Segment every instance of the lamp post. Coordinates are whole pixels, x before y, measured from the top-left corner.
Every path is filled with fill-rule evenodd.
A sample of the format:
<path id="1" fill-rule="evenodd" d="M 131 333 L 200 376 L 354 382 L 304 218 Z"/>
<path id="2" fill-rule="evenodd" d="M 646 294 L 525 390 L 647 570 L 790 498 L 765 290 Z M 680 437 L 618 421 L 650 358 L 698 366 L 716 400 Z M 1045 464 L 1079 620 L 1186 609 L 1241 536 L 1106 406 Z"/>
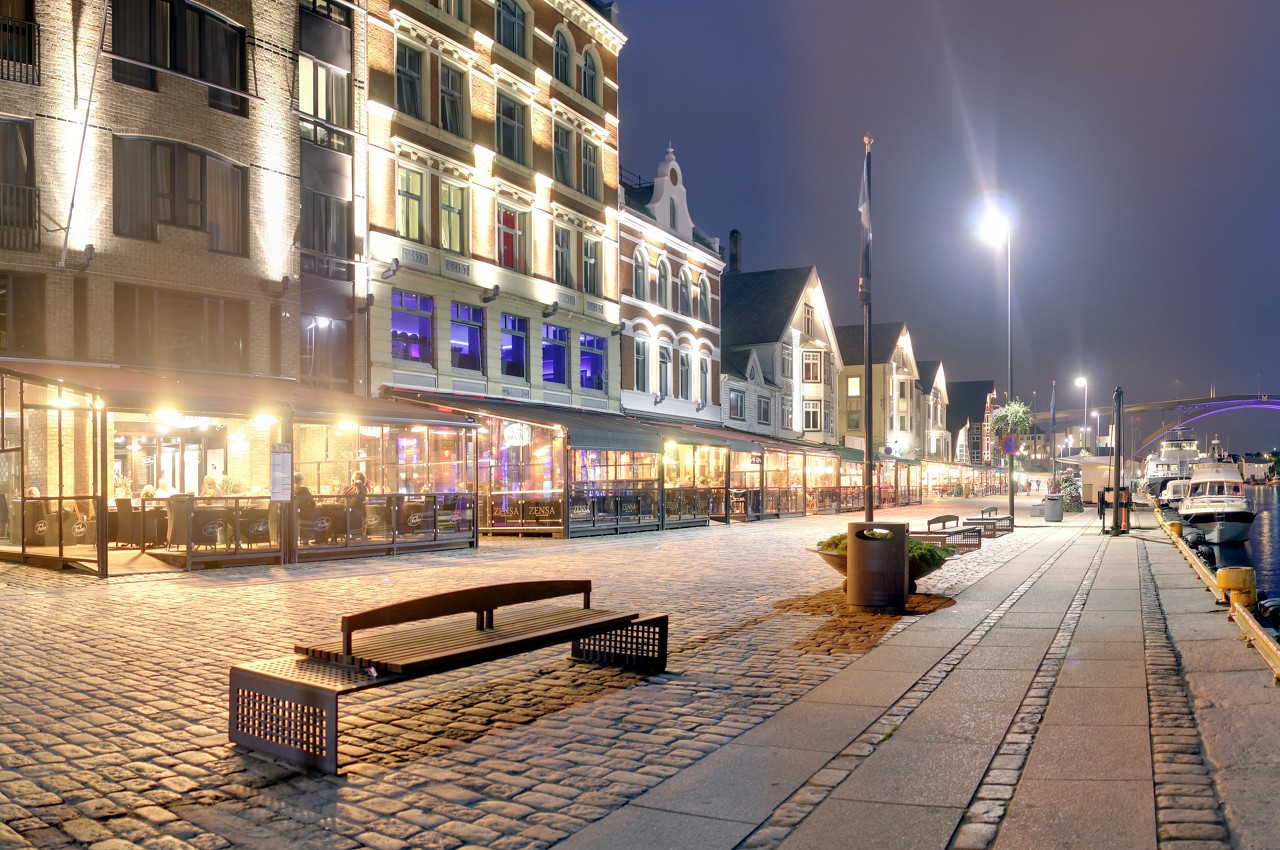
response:
<path id="1" fill-rule="evenodd" d="M 1094 420 L 1092 444 L 1092 452 L 1096 457 L 1098 445 L 1098 435 L 1100 427 L 1100 411 L 1094 410 L 1092 414 Z"/>
<path id="2" fill-rule="evenodd" d="M 990 246 L 997 249 L 1004 247 L 1006 255 L 1006 271 L 1007 293 L 1006 313 L 1007 323 L 1007 389 L 1009 401 L 1013 400 L 1012 312 L 1011 235 L 1012 226 L 1010 220 L 994 203 L 989 201 L 986 207 L 979 225 L 979 235 Z M 1008 511 L 1012 527 L 1014 512 L 1014 468 L 1015 456 L 1011 454 L 1007 456 L 1008 470 Z"/>
<path id="3" fill-rule="evenodd" d="M 1084 376 L 1080 376 L 1075 379 L 1075 386 L 1084 388 L 1084 418 L 1081 445 L 1082 452 L 1086 446 L 1086 441 L 1085 436 L 1088 430 L 1088 384 L 1087 380 Z"/>

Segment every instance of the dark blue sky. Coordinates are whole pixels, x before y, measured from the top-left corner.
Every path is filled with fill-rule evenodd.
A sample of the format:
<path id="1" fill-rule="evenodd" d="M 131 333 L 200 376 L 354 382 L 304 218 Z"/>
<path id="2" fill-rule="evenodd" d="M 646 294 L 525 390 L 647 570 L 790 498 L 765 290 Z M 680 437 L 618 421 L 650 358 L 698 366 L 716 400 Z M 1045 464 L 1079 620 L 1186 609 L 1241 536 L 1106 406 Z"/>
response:
<path id="1" fill-rule="evenodd" d="M 1078 0 L 1072 3 L 785 0 L 622 0 L 619 24 L 629 40 L 620 57 L 622 166 L 650 178 L 669 140 L 682 164 L 695 223 L 723 240 L 735 226 L 743 232 L 746 270 L 816 264 L 837 324 L 861 322 L 856 296 L 857 196 L 865 132 L 874 135 L 872 204 L 874 229 L 873 319 L 907 321 L 919 359 L 942 359 L 950 380 L 989 378 L 1006 388 L 1005 259 L 973 237 L 969 217 L 985 190 L 998 190 L 1016 201 L 1020 218 L 1013 240 L 1015 394 L 1046 408 L 1052 379 L 1059 381 L 1058 410 L 1083 404 L 1073 377 L 1087 374 L 1092 408 L 1119 383 L 1133 402 L 1193 395 L 1280 392 L 1280 237 L 1280 99 L 1280 2 L 1236 0 L 1219 4 L 1178 0 Z M 1234 452 L 1280 445 L 1280 419 L 1273 411 L 1221 415 L 1198 423 L 1201 436 L 1218 430 Z"/>

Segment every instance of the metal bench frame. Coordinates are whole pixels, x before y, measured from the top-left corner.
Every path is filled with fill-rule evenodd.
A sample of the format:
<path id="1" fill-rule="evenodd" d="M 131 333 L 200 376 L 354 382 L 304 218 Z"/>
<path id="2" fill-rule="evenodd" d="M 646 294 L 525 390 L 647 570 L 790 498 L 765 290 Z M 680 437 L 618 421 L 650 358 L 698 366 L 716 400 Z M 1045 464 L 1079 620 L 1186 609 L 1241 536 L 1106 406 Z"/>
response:
<path id="1" fill-rule="evenodd" d="M 334 774 L 338 772 L 338 699 L 341 695 L 409 680 L 571 641 L 570 658 L 652 674 L 665 671 L 668 643 L 668 615 L 640 616 L 590 608 L 590 581 L 561 580 L 494 585 L 425 597 L 342 617 L 342 639 L 313 646 L 296 646 L 294 655 L 233 665 L 229 673 L 229 740 L 297 764 Z M 495 622 L 495 610 L 514 605 L 582 593 L 583 608 L 538 606 L 528 611 L 509 612 Z M 437 619 L 471 611 L 476 615 L 475 632 L 460 632 L 456 620 L 442 623 Z M 374 630 L 364 642 L 354 640 L 356 631 Z"/>

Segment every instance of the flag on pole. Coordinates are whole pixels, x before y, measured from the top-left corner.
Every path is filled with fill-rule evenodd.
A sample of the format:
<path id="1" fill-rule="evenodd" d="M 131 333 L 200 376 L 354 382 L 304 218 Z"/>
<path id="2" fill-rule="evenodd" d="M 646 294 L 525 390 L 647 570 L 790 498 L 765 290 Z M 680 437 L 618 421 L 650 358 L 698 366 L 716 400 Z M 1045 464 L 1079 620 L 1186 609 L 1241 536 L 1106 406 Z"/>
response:
<path id="1" fill-rule="evenodd" d="M 869 280 L 871 276 L 871 264 L 872 230 L 869 195 L 870 191 L 870 140 L 868 136 L 858 207 L 861 218 L 861 245 L 860 278 Z"/>
<path id="2" fill-rule="evenodd" d="M 1056 381 L 1054 381 L 1051 386 L 1050 419 L 1051 432 L 1056 432 L 1056 411 L 1055 407 L 1056 395 Z"/>

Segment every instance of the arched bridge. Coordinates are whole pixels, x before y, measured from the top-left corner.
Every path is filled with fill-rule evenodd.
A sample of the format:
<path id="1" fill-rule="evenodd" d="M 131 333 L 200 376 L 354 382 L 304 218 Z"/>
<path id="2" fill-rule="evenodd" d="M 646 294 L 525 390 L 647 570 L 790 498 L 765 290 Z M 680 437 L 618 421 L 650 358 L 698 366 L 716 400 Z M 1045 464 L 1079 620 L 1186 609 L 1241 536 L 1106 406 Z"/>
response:
<path id="1" fill-rule="evenodd" d="M 1219 396 L 1126 404 L 1123 412 L 1126 417 L 1136 414 L 1152 412 L 1173 412 L 1178 414 L 1178 421 L 1163 425 L 1138 440 L 1135 448 L 1124 453 L 1131 456 L 1141 455 L 1148 451 L 1161 437 L 1178 427 L 1184 427 L 1204 418 L 1222 413 L 1244 410 L 1280 410 L 1280 394 L 1256 394 L 1250 395 Z M 1060 421 L 1075 422 L 1083 418 L 1084 414 L 1081 410 L 1059 410 L 1056 415 Z M 1105 413 L 1110 412 L 1110 397 L 1106 396 L 1106 406 L 1097 408 Z M 1036 421 L 1049 419 L 1046 414 L 1039 414 Z"/>

